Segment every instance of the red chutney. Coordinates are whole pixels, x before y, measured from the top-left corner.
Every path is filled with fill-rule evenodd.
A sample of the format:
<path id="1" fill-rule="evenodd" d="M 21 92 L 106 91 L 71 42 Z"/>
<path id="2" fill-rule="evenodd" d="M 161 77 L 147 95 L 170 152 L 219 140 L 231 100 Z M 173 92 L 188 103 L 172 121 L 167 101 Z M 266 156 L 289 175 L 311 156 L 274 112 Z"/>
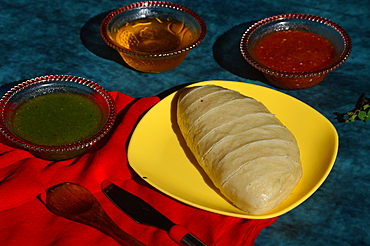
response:
<path id="1" fill-rule="evenodd" d="M 329 65 L 332 61 L 334 59 L 335 53 L 333 45 L 325 38 L 317 34 L 305 31 L 295 30 L 288 30 L 286 31 L 280 31 L 269 34 L 259 40 L 256 46 L 255 54 L 257 60 L 266 66 L 275 70 L 287 72 L 307 72 L 321 69 Z"/>

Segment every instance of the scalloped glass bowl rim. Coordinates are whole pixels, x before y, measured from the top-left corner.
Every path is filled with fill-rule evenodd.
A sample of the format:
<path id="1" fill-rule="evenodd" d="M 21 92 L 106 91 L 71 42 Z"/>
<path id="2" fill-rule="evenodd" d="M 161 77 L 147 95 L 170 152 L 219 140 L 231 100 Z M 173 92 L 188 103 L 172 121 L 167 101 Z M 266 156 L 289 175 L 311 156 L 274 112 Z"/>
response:
<path id="1" fill-rule="evenodd" d="M 352 43 L 350 38 L 348 34 L 342 27 L 330 20 L 326 18 L 318 16 L 307 14 L 284 14 L 270 17 L 263 19 L 255 23 L 246 30 L 242 36 L 240 43 L 240 50 L 245 60 L 254 67 L 264 73 L 267 74 L 279 77 L 292 78 L 303 78 L 318 77 L 327 74 L 332 71 L 336 69 L 344 63 L 350 55 L 352 47 Z M 291 20 L 293 19 L 297 19 L 310 21 L 325 25 L 334 29 L 341 36 L 344 43 L 344 49 L 341 54 L 336 61 L 328 68 L 321 69 L 314 71 L 293 73 L 295 72 L 287 72 L 275 70 L 265 66 L 258 62 L 252 57 L 248 51 L 247 45 L 250 37 L 257 29 L 262 27 L 266 24 L 287 20 Z"/>
<path id="2" fill-rule="evenodd" d="M 67 75 L 48 75 L 27 80 L 15 86 L 3 95 L 0 101 L 0 130 L 4 136 L 12 142 L 28 150 L 43 153 L 55 153 L 73 151 L 88 148 L 97 142 L 109 132 L 115 122 L 116 114 L 115 102 L 111 96 L 106 90 L 96 83 L 86 79 L 79 77 Z M 20 139 L 12 133 L 7 127 L 4 121 L 5 113 L 4 111 L 7 104 L 15 94 L 27 88 L 46 82 L 51 82 L 55 81 L 63 81 L 81 84 L 92 89 L 103 97 L 109 110 L 107 119 L 104 125 L 96 134 L 89 138 L 80 142 L 70 144 L 61 146 L 42 146 L 29 143 Z"/>
<path id="3" fill-rule="evenodd" d="M 109 46 L 119 51 L 129 55 L 140 57 L 160 58 L 164 58 L 174 56 L 191 50 L 198 46 L 202 42 L 205 37 L 206 33 L 206 25 L 203 19 L 196 13 L 190 9 L 184 6 L 177 4 L 169 2 L 161 1 L 146 1 L 144 2 L 139 2 L 128 5 L 117 9 L 108 14 L 104 19 L 100 27 L 100 32 L 103 39 Z M 134 51 L 125 48 L 115 43 L 109 36 L 107 32 L 107 29 L 110 22 L 115 16 L 127 10 L 138 8 L 143 8 L 145 7 L 156 7 L 169 8 L 175 10 L 181 11 L 190 15 L 195 19 L 196 19 L 200 26 L 200 32 L 199 36 L 196 41 L 187 47 L 175 51 L 169 52 L 153 53 L 149 53 Z"/>

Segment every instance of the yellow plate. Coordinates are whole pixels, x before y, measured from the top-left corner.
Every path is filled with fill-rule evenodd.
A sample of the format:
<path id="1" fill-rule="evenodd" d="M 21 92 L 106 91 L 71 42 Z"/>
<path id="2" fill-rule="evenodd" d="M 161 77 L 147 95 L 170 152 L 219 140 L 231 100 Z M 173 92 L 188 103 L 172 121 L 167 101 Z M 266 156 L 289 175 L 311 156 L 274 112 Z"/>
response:
<path id="1" fill-rule="evenodd" d="M 130 165 L 143 179 L 156 188 L 166 194 L 185 203 L 201 209 L 225 215 L 251 219 L 264 219 L 281 215 L 291 210 L 300 204 L 313 194 L 325 180 L 334 164 L 338 149 L 338 136 L 335 128 L 324 116 L 308 105 L 290 96 L 275 90 L 260 86 L 246 83 L 229 81 L 217 81 L 198 82 L 189 86 L 195 86 L 213 84 L 234 90 L 260 101 L 281 120 L 284 125 L 290 129 L 297 139 L 301 152 L 301 158 L 303 169 L 303 176 L 299 183 L 288 198 L 276 208 L 267 213 L 259 215 L 248 214 L 235 207 L 223 198 L 194 159 L 181 138 L 175 122 L 176 110 L 172 107 L 173 103 L 174 93 L 165 98 L 152 108 L 143 118 L 136 127 L 129 144 L 128 155 Z"/>

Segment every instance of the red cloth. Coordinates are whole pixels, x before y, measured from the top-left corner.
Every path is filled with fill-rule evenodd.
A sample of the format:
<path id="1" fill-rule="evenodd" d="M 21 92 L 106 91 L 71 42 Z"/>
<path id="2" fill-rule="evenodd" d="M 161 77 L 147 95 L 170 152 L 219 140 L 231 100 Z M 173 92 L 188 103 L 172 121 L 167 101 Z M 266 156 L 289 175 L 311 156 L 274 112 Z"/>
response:
<path id="1" fill-rule="evenodd" d="M 119 113 L 115 127 L 107 137 L 104 145 L 77 158 L 56 162 L 42 160 L 34 157 L 26 151 L 12 147 L 4 138 L 0 136 L 0 237 L 1 245 L 9 245 L 13 246 L 22 245 L 32 246 L 55 245 L 96 245 L 113 246 L 119 244 L 109 237 L 93 228 L 55 215 L 48 210 L 38 196 L 45 192 L 47 188 L 63 182 L 71 182 L 81 184 L 90 190 L 99 201 L 110 217 L 124 230 L 147 245 L 178 245 L 168 237 L 167 233 L 153 227 L 137 224 L 112 204 L 101 191 L 101 182 L 106 179 L 141 197 L 169 218 L 174 222 L 186 228 L 208 245 L 252 245 L 262 229 L 274 223 L 277 218 L 262 220 L 249 220 L 225 216 L 201 210 L 179 202 L 157 191 L 140 178 L 128 165 L 126 153 L 127 143 L 131 133 L 139 119 L 147 110 L 158 102 L 160 98 L 154 97 L 135 99 L 118 92 L 110 92 L 116 102 Z"/>

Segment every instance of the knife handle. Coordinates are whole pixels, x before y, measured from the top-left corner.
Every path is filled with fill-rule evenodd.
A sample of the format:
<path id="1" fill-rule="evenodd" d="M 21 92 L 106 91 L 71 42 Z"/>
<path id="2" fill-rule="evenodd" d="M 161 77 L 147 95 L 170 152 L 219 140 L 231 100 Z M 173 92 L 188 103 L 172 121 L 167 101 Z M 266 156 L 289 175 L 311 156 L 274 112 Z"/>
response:
<path id="1" fill-rule="evenodd" d="M 194 234 L 189 233 L 187 234 L 182 238 L 180 242 L 181 242 L 181 245 L 192 246 L 206 246 L 206 244 L 205 244 L 193 235 Z"/>
<path id="2" fill-rule="evenodd" d="M 188 231 L 187 229 L 179 225 L 175 225 L 171 227 L 169 231 L 169 235 L 171 238 L 173 240 L 179 244 L 185 246 L 206 246 L 206 244 L 205 244 Z"/>

